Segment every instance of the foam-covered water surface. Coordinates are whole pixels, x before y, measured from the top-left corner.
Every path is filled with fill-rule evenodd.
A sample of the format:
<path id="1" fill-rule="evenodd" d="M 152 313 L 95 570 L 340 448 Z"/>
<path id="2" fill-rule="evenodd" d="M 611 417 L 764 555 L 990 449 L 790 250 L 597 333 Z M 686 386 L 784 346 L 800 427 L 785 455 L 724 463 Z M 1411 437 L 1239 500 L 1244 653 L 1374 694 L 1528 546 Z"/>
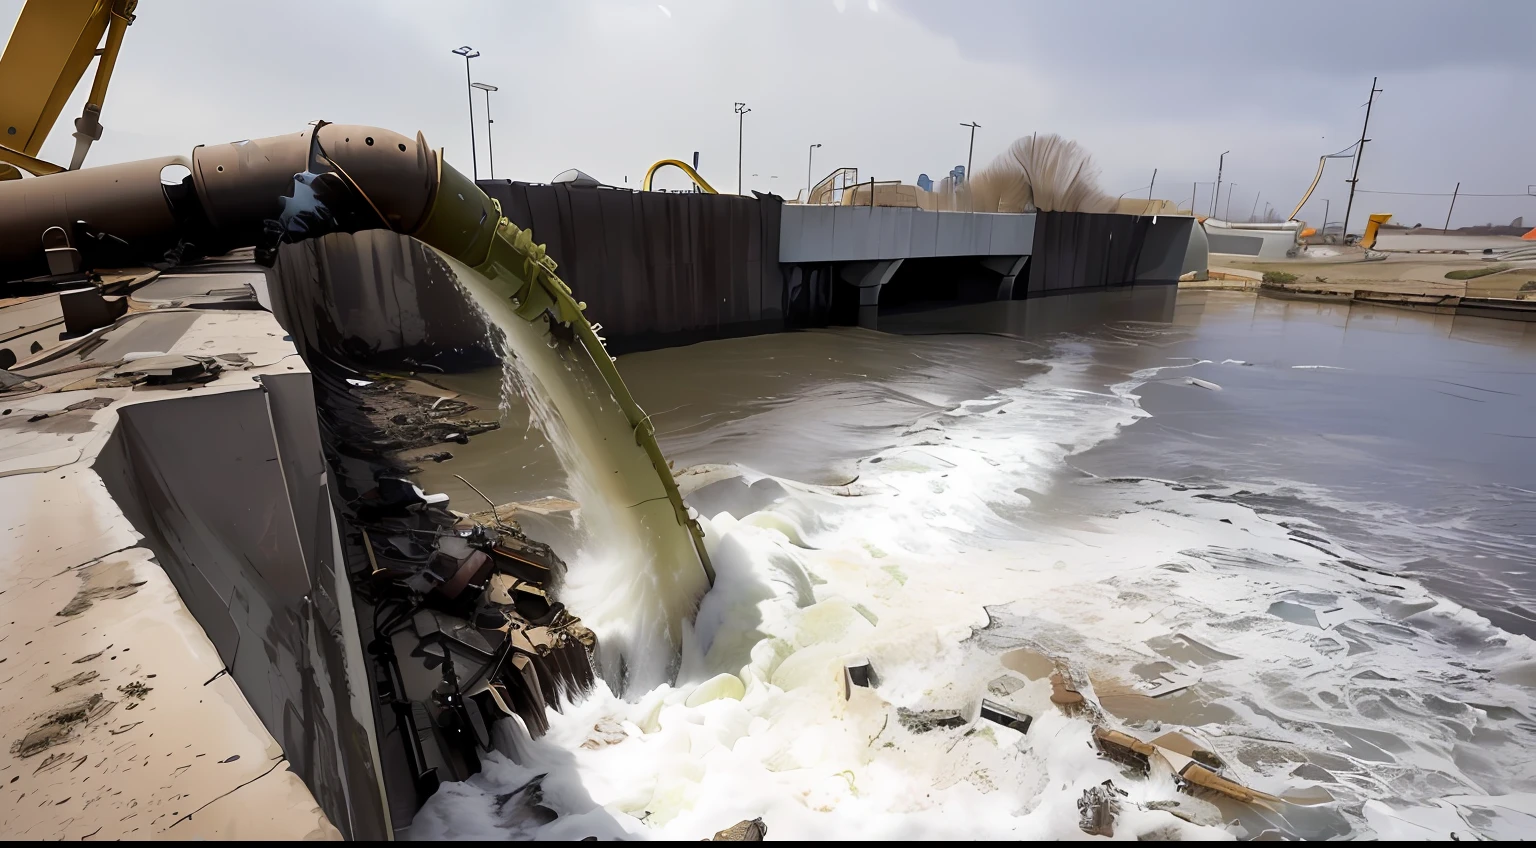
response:
<path id="1" fill-rule="evenodd" d="M 686 632 L 677 683 L 620 699 L 604 688 L 552 717 L 550 734 L 534 744 L 507 739 L 479 777 L 443 787 L 416 818 L 416 838 L 704 838 L 740 820 L 762 817 L 772 838 L 1076 838 L 1082 792 L 1112 778 L 1124 791 L 1116 838 L 1522 836 L 1536 823 L 1535 647 L 1520 623 L 1530 595 L 1536 500 L 1527 443 L 1536 414 L 1536 347 L 1530 332 L 1413 314 L 1188 294 L 1159 316 L 1007 337 L 820 332 L 731 341 L 626 357 L 619 363 L 637 397 L 651 412 L 691 503 L 704 517 L 718 578 Z M 1166 771 L 1133 778 L 1094 751 L 1089 720 L 1064 715 L 1050 702 L 1051 686 L 1024 656 L 1059 657 L 1083 675 L 1109 726 L 1137 732 L 1183 730 L 1218 754 L 1233 780 L 1302 803 L 1256 806 L 1180 793 Z M 984 695 L 1036 718 L 1026 734 L 976 718 Z M 878 685 L 844 689 L 844 663 L 868 659 Z M 956 727 L 911 720 L 922 711 L 956 711 Z"/>

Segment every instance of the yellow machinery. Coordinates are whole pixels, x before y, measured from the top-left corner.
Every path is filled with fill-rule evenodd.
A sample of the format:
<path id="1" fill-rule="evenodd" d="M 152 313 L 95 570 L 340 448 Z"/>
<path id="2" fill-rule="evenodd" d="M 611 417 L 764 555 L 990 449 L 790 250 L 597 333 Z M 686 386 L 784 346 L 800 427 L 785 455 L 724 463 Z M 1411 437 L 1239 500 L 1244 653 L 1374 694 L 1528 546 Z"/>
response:
<path id="1" fill-rule="evenodd" d="M 652 182 L 654 174 L 663 167 L 672 166 L 679 168 L 705 193 L 714 194 L 719 193 L 698 174 L 696 170 L 683 161 L 674 159 L 663 159 L 651 165 L 643 177 L 642 190 L 647 191 L 652 190 Z"/>
<path id="2" fill-rule="evenodd" d="M 1359 246 L 1368 251 L 1372 249 L 1375 245 L 1380 227 L 1392 218 L 1392 214 L 1373 214 L 1368 216 L 1368 222 Z"/>
<path id="3" fill-rule="evenodd" d="M 92 142 L 101 137 L 100 113 L 126 29 L 132 22 L 137 0 L 29 0 L 23 9 L 0 62 L 0 180 L 20 178 L 17 168 L 38 176 L 57 173 L 66 169 L 36 157 L 68 100 L 94 57 L 99 59 L 91 90 L 81 116 L 75 120 L 76 146 L 68 169 L 79 169 Z"/>

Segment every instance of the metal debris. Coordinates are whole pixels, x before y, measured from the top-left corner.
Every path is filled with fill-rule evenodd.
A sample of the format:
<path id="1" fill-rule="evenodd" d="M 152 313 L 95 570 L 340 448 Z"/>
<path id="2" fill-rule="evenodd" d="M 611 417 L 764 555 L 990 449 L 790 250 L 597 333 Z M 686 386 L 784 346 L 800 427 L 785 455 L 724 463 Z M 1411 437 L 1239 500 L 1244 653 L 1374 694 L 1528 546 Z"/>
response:
<path id="1" fill-rule="evenodd" d="M 1154 759 L 1164 762 L 1179 777 L 1181 790 L 1193 795 L 1205 789 L 1247 803 L 1280 801 L 1278 797 L 1249 788 L 1225 777 L 1198 761 L 1193 754 L 1180 753 L 1179 747 L 1197 753 L 1206 762 L 1221 762 L 1217 756 L 1180 734 L 1169 734 L 1158 739 L 1172 742 L 1172 747 L 1153 742 L 1147 742 L 1119 731 L 1097 726 L 1094 732 L 1095 741 L 1105 756 L 1139 770 L 1142 774 L 1149 773 Z"/>
<path id="2" fill-rule="evenodd" d="M 1082 831 L 1090 835 L 1113 837 L 1115 821 L 1120 809 L 1120 799 L 1128 794 L 1114 785 L 1112 780 L 1106 780 L 1103 784 L 1085 790 L 1077 803 L 1080 815 L 1079 826 Z"/>
<path id="3" fill-rule="evenodd" d="M 878 685 L 878 679 L 868 659 L 864 658 L 856 658 L 845 663 L 843 676 L 844 680 L 845 700 L 852 698 L 852 689 L 856 687 L 863 688 L 873 688 Z"/>
<path id="4" fill-rule="evenodd" d="M 1022 733 L 1027 733 L 1032 723 L 1032 717 L 991 700 L 983 698 L 980 711 L 980 718 L 987 720 L 1018 731 Z"/>

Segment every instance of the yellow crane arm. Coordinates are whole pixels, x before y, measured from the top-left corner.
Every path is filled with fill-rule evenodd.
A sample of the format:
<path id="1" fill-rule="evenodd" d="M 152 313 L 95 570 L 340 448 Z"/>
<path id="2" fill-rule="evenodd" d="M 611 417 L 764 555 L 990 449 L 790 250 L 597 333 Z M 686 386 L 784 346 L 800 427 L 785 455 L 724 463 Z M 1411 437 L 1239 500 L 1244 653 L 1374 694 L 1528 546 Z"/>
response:
<path id="1" fill-rule="evenodd" d="M 647 191 L 652 190 L 652 179 L 656 171 L 665 166 L 674 166 L 684 171 L 686 175 L 706 193 L 717 194 L 718 192 L 714 189 L 688 164 L 682 161 L 674 159 L 665 159 L 657 162 L 650 166 L 643 177 L 642 190 Z"/>
<path id="2" fill-rule="evenodd" d="M 37 175 L 60 172 L 63 168 L 36 158 L 43 144 L 93 58 L 100 57 L 90 94 L 80 118 L 75 121 L 76 146 L 70 169 L 79 168 L 91 143 L 101 136 L 100 113 L 127 25 L 132 23 L 137 0 L 27 0 L 0 60 L 0 162 L 15 167 L 0 166 L 0 179 L 17 178 L 16 167 Z"/>

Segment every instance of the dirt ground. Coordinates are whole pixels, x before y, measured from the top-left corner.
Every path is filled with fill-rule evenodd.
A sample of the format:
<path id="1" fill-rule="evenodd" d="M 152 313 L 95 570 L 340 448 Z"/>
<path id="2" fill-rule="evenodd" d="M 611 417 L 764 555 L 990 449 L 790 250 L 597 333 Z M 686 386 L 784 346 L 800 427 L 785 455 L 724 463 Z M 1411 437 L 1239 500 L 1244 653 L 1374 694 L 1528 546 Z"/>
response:
<path id="1" fill-rule="evenodd" d="M 1389 254 L 1386 260 L 1365 262 L 1363 250 L 1333 246 L 1317 251 L 1335 253 L 1331 256 L 1312 256 L 1288 260 L 1257 262 L 1227 258 L 1221 266 L 1252 272 L 1278 271 L 1297 275 L 1296 287 L 1340 292 L 1364 289 L 1383 292 L 1490 297 L 1517 297 L 1526 285 L 1536 290 L 1536 261 L 1509 262 L 1510 269 L 1470 280 L 1446 279 L 1447 272 L 1485 268 L 1494 263 L 1484 259 L 1481 250 L 1486 247 L 1498 249 L 1533 245 L 1511 237 L 1485 237 L 1382 235 L 1376 248 Z M 1467 254 L 1435 254 L 1399 252 L 1424 249 L 1467 250 Z M 1524 297 L 1536 297 L 1536 292 L 1526 290 Z"/>

